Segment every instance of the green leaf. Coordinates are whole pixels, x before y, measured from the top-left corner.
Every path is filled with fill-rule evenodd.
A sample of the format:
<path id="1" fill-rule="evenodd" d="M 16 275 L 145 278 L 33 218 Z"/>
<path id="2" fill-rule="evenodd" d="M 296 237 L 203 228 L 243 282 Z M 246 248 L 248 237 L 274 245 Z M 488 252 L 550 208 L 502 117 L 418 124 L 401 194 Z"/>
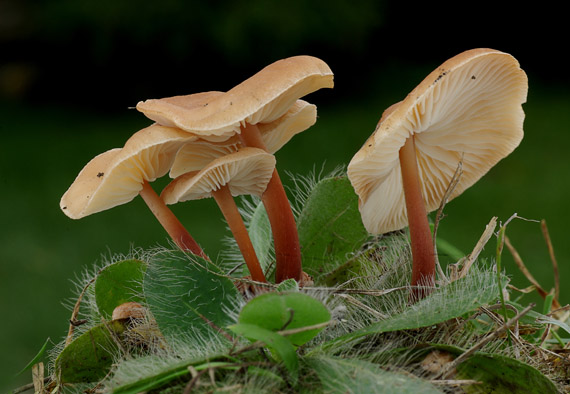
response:
<path id="1" fill-rule="evenodd" d="M 281 360 L 291 375 L 294 381 L 296 381 L 298 374 L 298 358 L 294 347 L 289 338 L 287 338 L 271 330 L 266 329 L 255 324 L 247 324 L 241 323 L 227 327 L 237 334 L 241 335 L 253 342 L 260 341 L 264 343 L 280 361 Z"/>
<path id="2" fill-rule="evenodd" d="M 336 393 L 340 394 L 349 393 L 354 394 L 395 393 L 393 394 L 442 393 L 433 386 L 433 385 L 426 381 L 411 375 L 385 371 L 376 364 L 360 360 L 343 358 L 325 357 L 307 358 L 306 363 L 315 371 L 323 386 L 323 392 L 334 394 Z"/>
<path id="3" fill-rule="evenodd" d="M 358 198 L 347 177 L 343 176 L 324 179 L 318 182 L 308 197 L 297 222 L 304 268 L 307 273 L 316 277 L 320 272 L 324 263 L 344 261 L 348 255 L 362 246 L 369 236 L 363 225 L 358 207 Z"/>
<path id="4" fill-rule="evenodd" d="M 458 379 L 472 379 L 483 383 L 464 387 L 465 393 L 524 394 L 554 394 L 558 392 L 554 384 L 540 372 L 534 368 L 517 360 L 504 356 L 496 354 L 476 353 L 460 364 L 456 367 Z"/>
<path id="5" fill-rule="evenodd" d="M 167 251 L 159 253 L 152 257 L 145 274 L 143 286 L 147 304 L 165 338 L 176 337 L 183 333 L 199 338 L 206 337 L 218 331 L 211 325 L 222 328 L 229 324 L 231 320 L 227 312 L 236 308 L 238 294 L 236 288 L 230 279 L 222 275 L 218 267 L 212 263 L 196 256 L 191 256 L 180 251 Z"/>
<path id="6" fill-rule="evenodd" d="M 99 272 L 95 284 L 95 296 L 97 307 L 102 316 L 107 319 L 111 318 L 114 308 L 126 302 L 143 302 L 142 293 L 142 283 L 146 266 L 144 262 L 134 259 L 130 259 L 114 263 L 106 267 Z"/>
<path id="7" fill-rule="evenodd" d="M 250 220 L 248 230 L 250 238 L 259 261 L 263 271 L 266 272 L 272 261 L 271 254 L 273 244 L 272 237 L 272 233 L 269 220 L 263 204 L 259 203 Z M 246 266 L 244 264 L 244 276 L 249 273 Z"/>
<path id="8" fill-rule="evenodd" d="M 47 348 L 47 346 L 51 338 L 47 338 L 43 345 L 34 358 L 19 372 L 18 372 L 16 376 L 18 376 L 30 369 L 34 365 L 38 363 L 43 357 Z"/>
<path id="9" fill-rule="evenodd" d="M 394 315 L 386 319 L 340 337 L 324 345 L 327 348 L 338 346 L 368 335 L 404 330 L 414 329 L 431 326 L 469 313 L 484 305 L 489 304 L 496 300 L 499 293 L 495 274 L 491 272 L 480 272 L 472 271 L 470 275 L 437 289 L 425 298 L 414 304 L 410 305 L 400 313 Z"/>
<path id="10" fill-rule="evenodd" d="M 72 383 L 95 382 L 106 376 L 115 360 L 121 352 L 117 342 L 121 340 L 121 335 L 125 329 L 124 325 L 119 321 L 111 321 L 94 327 L 81 335 L 64 348 L 57 358 L 55 363 L 56 373 L 59 377 L 61 383 Z"/>
<path id="11" fill-rule="evenodd" d="M 256 297 L 245 305 L 239 315 L 238 320 L 240 324 L 246 324 L 255 325 L 274 332 L 284 330 L 288 330 L 311 326 L 328 322 L 331 316 L 327 308 L 319 301 L 308 295 L 301 293 L 268 293 Z M 313 329 L 294 334 L 287 337 L 294 345 L 298 346 L 302 345 L 317 335 L 323 329 Z"/>

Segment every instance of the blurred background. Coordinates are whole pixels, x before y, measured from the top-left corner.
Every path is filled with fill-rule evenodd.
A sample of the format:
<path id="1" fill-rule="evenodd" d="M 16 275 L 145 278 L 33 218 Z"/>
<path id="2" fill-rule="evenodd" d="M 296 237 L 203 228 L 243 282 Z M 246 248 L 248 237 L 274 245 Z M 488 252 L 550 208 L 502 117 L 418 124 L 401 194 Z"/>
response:
<path id="1" fill-rule="evenodd" d="M 167 245 L 167 236 L 140 200 L 74 222 L 59 210 L 59 200 L 86 162 L 99 153 L 122 145 L 131 134 L 151 123 L 133 108 L 139 100 L 212 90 L 227 90 L 279 58 L 302 54 L 317 56 L 327 62 L 335 74 L 335 88 L 313 93 L 305 98 L 319 107 L 319 120 L 313 128 L 296 137 L 277 154 L 279 171 L 303 174 L 346 164 L 373 130 L 384 108 L 404 98 L 425 76 L 445 60 L 465 50 L 477 47 L 489 47 L 513 54 L 529 76 L 530 89 L 526 109 L 525 136 L 519 148 L 459 198 L 449 203 L 438 234 L 467 254 L 471 251 L 492 215 L 505 222 L 514 212 L 528 219 L 547 220 L 563 284 L 570 278 L 568 234 L 570 182 L 569 136 L 570 126 L 570 74 L 565 56 L 569 36 L 560 10 L 544 1 L 530 9 L 499 7 L 503 2 L 469 4 L 457 9 L 450 3 L 414 5 L 408 2 L 369 0 L 210 1 L 22 0 L 0 0 L 0 392 L 32 381 L 29 373 L 12 378 L 36 353 L 48 337 L 55 344 L 66 335 L 70 313 L 62 304 L 73 297 L 73 282 L 85 270 L 117 253 L 128 253 L 131 248 Z M 518 220 L 511 223 L 506 233 L 535 277 L 548 290 L 554 285 L 552 264 L 538 223 Z M 172 208 L 210 255 L 216 257 L 223 247 L 219 239 L 228 233 L 212 200 L 177 205 Z M 529 284 L 516 268 L 508 252 L 503 253 L 505 267 L 514 285 L 523 288 Z M 493 237 L 482 255 L 487 258 L 494 256 L 496 243 Z M 561 304 L 570 303 L 570 290 L 562 284 Z"/>

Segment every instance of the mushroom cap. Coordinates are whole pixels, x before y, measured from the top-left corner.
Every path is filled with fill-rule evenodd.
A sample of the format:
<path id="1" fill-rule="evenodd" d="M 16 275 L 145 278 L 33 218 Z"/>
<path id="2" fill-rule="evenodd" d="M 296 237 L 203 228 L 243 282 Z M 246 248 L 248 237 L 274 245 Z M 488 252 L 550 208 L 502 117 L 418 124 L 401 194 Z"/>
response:
<path id="1" fill-rule="evenodd" d="M 84 167 L 60 201 L 60 206 L 64 213 L 71 218 L 78 219 L 128 202 L 135 198 L 141 190 L 145 180 L 151 182 L 167 173 L 171 166 L 177 152 L 183 144 L 197 139 L 195 135 L 176 129 L 154 124 L 139 131 L 129 138 L 122 149 L 113 149 L 97 156 Z"/>
<path id="2" fill-rule="evenodd" d="M 297 56 L 280 60 L 269 65 L 248 79 L 223 94 L 215 91 L 213 95 L 201 97 L 200 105 L 191 106 L 179 104 L 184 103 L 183 96 L 167 99 L 152 99 L 137 103 L 136 108 L 150 118 L 161 124 L 172 126 L 197 134 L 210 141 L 222 141 L 241 131 L 240 126 L 244 124 L 270 123 L 285 114 L 298 98 L 322 88 L 333 86 L 333 73 L 325 62 L 317 58 L 309 56 Z"/>
<path id="3" fill-rule="evenodd" d="M 303 100 L 297 100 L 284 115 L 270 123 L 258 123 L 258 127 L 262 138 L 268 152 L 273 154 L 280 149 L 295 135 L 311 127 L 316 121 L 316 106 L 309 103 Z M 240 145 L 240 141 L 238 137 L 234 136 L 223 142 L 217 143 L 201 140 L 188 143 L 181 148 L 177 155 L 170 171 L 170 177 L 175 178 L 187 172 L 198 171 L 211 161 L 221 156 L 237 151 Z"/>
<path id="4" fill-rule="evenodd" d="M 399 151 L 409 137 L 414 136 L 422 192 L 428 213 L 437 209 L 458 166 L 462 162 L 462 175 L 449 200 L 455 198 L 477 181 L 499 161 L 511 153 L 519 144 L 523 137 L 524 112 L 521 105 L 526 101 L 528 86 L 527 77 L 515 58 L 508 54 L 496 50 L 481 48 L 464 52 L 448 60 L 426 77 L 404 100 L 389 107 L 384 113 L 374 132 L 352 159 L 348 167 L 348 176 L 359 198 L 359 207 L 365 228 L 372 233 L 384 233 L 403 228 L 408 224 L 399 158 Z"/>
<path id="5" fill-rule="evenodd" d="M 162 190 L 161 197 L 167 204 L 174 204 L 178 202 L 207 198 L 211 196 L 211 192 L 217 190 L 226 185 L 229 187 L 232 196 L 247 194 L 260 196 L 265 190 L 272 176 L 275 166 L 275 156 L 259 148 L 245 147 L 236 152 L 215 159 L 200 171 L 187 173 L 175 179 Z"/>

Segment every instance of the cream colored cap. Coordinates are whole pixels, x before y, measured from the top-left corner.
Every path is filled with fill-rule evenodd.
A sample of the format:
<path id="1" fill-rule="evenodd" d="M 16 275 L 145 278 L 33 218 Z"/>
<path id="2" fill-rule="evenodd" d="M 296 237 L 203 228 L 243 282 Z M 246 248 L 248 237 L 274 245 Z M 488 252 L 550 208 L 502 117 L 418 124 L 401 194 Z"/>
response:
<path id="1" fill-rule="evenodd" d="M 405 99 L 386 110 L 375 131 L 353 158 L 348 167 L 348 176 L 359 198 L 359 206 L 365 227 L 372 233 L 384 233 L 402 228 L 407 225 L 407 219 L 399 158 L 399 151 L 409 137 L 414 136 L 419 172 L 426 209 L 429 213 L 438 208 L 458 164 L 462 161 L 462 176 L 450 199 L 459 195 L 487 173 L 497 162 L 511 153 L 519 144 L 523 137 L 524 112 L 521 105 L 526 101 L 528 86 L 527 77 L 515 58 L 508 54 L 490 49 L 474 49 L 462 53 L 448 60 L 424 79 Z"/>
<path id="2" fill-rule="evenodd" d="M 161 126 L 155 124 L 136 133 L 127 141 L 122 149 L 113 149 L 99 155 L 90 161 L 82 170 L 60 201 L 60 206 L 64 213 L 71 218 L 78 219 L 128 202 L 135 198 L 141 190 L 145 180 L 151 182 L 167 173 L 171 166 L 177 152 L 183 144 L 198 139 L 194 135 L 177 129 Z"/>
<path id="3" fill-rule="evenodd" d="M 322 88 L 333 88 L 333 73 L 325 62 L 317 58 L 309 56 L 297 56 L 277 61 L 267 67 L 222 95 L 218 92 L 190 108 L 184 105 L 179 105 L 184 99 L 152 99 L 137 103 L 137 109 L 150 118 L 161 124 L 177 127 L 196 134 L 210 141 L 222 141 L 241 131 L 240 126 L 246 123 L 250 124 L 269 123 L 283 116 L 298 98 Z"/>
<path id="4" fill-rule="evenodd" d="M 221 157 L 213 161 L 201 170 L 197 172 L 187 173 L 175 179 L 162 190 L 161 196 L 166 204 L 174 204 L 178 202 L 207 198 L 211 196 L 211 192 L 217 190 L 227 184 L 233 196 L 247 194 L 259 196 L 264 192 L 275 168 L 275 157 L 261 149 L 246 147 L 238 151 Z"/>
<path id="5" fill-rule="evenodd" d="M 268 152 L 273 154 L 280 149 L 294 136 L 312 126 L 316 121 L 316 106 L 308 103 L 302 100 L 297 100 L 284 115 L 272 122 L 268 123 L 259 123 L 258 126 L 262 138 Z M 221 143 L 216 143 L 200 140 L 186 144 L 180 149 L 172 166 L 170 173 L 171 178 L 175 178 L 187 172 L 198 171 L 211 161 L 221 156 L 237 151 L 240 145 L 239 137 L 235 136 Z"/>

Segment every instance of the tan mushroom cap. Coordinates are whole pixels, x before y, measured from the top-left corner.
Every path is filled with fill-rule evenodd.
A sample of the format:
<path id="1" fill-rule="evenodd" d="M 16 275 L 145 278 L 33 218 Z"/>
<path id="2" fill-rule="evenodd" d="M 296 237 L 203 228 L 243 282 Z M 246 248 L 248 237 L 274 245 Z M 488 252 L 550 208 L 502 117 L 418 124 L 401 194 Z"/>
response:
<path id="1" fill-rule="evenodd" d="M 166 204 L 173 204 L 184 201 L 201 199 L 211 197 L 211 192 L 219 189 L 224 186 L 228 186 L 232 195 L 235 196 L 247 194 L 259 196 L 264 192 L 275 168 L 275 157 L 261 149 L 246 147 L 238 151 L 216 159 L 198 172 L 187 173 L 175 179 L 162 191 L 161 196 Z"/>
<path id="2" fill-rule="evenodd" d="M 322 88 L 333 86 L 333 73 L 325 62 L 317 58 L 309 56 L 297 56 L 277 61 L 268 66 L 224 94 L 217 92 L 209 97 L 205 96 L 201 104 L 191 107 L 179 104 L 185 100 L 181 97 L 166 99 L 152 99 L 137 103 L 137 109 L 153 120 L 164 125 L 175 126 L 189 132 L 195 133 L 210 141 L 222 141 L 241 131 L 239 127 L 245 124 L 269 123 L 284 115 L 298 98 Z"/>
<path id="3" fill-rule="evenodd" d="M 60 206 L 64 213 L 71 218 L 78 219 L 128 202 L 135 198 L 142 189 L 144 180 L 151 182 L 167 173 L 171 166 L 177 152 L 183 144 L 197 139 L 195 135 L 176 129 L 154 124 L 139 131 L 129 138 L 122 149 L 113 149 L 99 155 L 90 161 L 82 170 L 60 201 Z"/>
<path id="4" fill-rule="evenodd" d="M 490 49 L 474 49 L 462 53 L 448 60 L 424 79 L 405 99 L 386 110 L 375 131 L 353 158 L 348 167 L 348 175 L 359 198 L 359 206 L 365 227 L 372 233 L 384 233 L 402 228 L 407 225 L 407 219 L 399 159 L 399 150 L 410 136 L 414 135 L 419 172 L 426 209 L 429 213 L 438 208 L 458 164 L 462 161 L 462 176 L 450 199 L 459 195 L 477 181 L 499 161 L 511 153 L 519 144 L 523 137 L 524 112 L 521 105 L 526 101 L 528 86 L 526 75 L 515 58 L 508 54 Z"/>
<path id="5" fill-rule="evenodd" d="M 297 100 L 283 116 L 270 123 L 259 123 L 258 126 L 264 143 L 268 152 L 273 154 L 280 149 L 294 136 L 312 126 L 316 121 L 317 111 L 315 106 L 303 100 Z M 186 144 L 180 149 L 172 166 L 170 173 L 171 178 L 175 178 L 187 172 L 198 171 L 211 161 L 221 156 L 237 151 L 240 146 L 239 137 L 235 136 L 221 143 L 213 143 L 208 141 L 200 140 Z"/>

